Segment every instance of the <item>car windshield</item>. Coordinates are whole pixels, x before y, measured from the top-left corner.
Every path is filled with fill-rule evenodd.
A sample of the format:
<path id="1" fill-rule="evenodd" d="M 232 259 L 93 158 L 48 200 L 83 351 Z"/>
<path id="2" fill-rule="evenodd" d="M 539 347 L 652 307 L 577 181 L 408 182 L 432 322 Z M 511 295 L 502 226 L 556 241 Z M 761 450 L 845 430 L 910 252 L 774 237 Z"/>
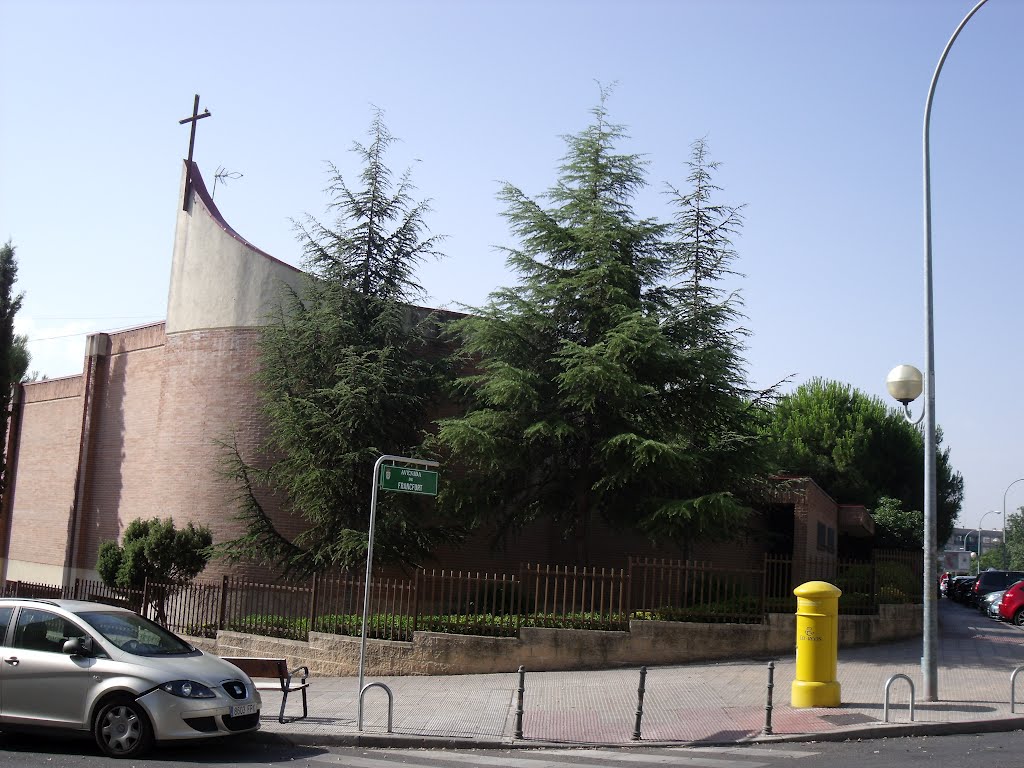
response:
<path id="1" fill-rule="evenodd" d="M 97 612 L 78 613 L 82 620 L 86 622 L 107 640 L 122 650 L 136 655 L 147 656 L 182 655 L 196 653 L 195 648 L 159 625 L 135 613 L 123 612 Z"/>

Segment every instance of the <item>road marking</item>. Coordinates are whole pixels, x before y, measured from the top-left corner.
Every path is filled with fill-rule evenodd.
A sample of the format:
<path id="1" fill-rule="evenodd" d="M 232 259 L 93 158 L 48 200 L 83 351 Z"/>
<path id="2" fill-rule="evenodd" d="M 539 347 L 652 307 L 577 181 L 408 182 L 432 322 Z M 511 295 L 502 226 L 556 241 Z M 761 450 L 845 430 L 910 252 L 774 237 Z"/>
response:
<path id="1" fill-rule="evenodd" d="M 772 764 L 764 758 L 799 758 L 811 756 L 818 753 L 782 749 L 765 751 L 740 748 L 664 748 L 615 749 L 519 749 L 490 754 L 473 751 L 433 749 L 375 749 L 357 756 L 348 751 L 311 756 L 308 760 L 353 768 L 377 768 L 400 761 L 402 765 L 431 767 L 461 765 L 502 768 L 580 768 L 603 765 L 607 768 L 614 766 L 689 766 L 695 768 L 765 768 Z M 709 757 L 708 753 L 736 755 L 754 759 L 730 759 Z"/>
<path id="2" fill-rule="evenodd" d="M 818 755 L 818 752 L 810 751 L 801 751 L 774 747 L 774 746 L 765 745 L 758 749 L 750 747 L 685 747 L 686 751 L 695 752 L 722 753 L 747 754 L 762 754 L 767 753 L 774 757 L 783 757 L 796 759 Z"/>
<path id="3" fill-rule="evenodd" d="M 571 757 L 584 757 L 588 760 L 609 761 L 655 765 L 667 764 L 695 766 L 699 768 L 737 768 L 741 766 L 748 768 L 758 768 L 769 764 L 764 762 L 745 761 L 687 756 L 692 751 L 683 747 L 669 752 L 632 751 L 614 750 L 545 750 L 545 755 Z"/>
<path id="4" fill-rule="evenodd" d="M 395 757 L 401 759 L 402 764 L 429 766 L 462 764 L 480 767 L 493 766 L 500 768 L 565 768 L 569 766 L 584 766 L 606 763 L 637 766 L 648 765 L 692 766 L 696 768 L 765 768 L 770 763 L 760 761 L 719 759 L 687 756 L 685 748 L 672 753 L 639 751 L 577 749 L 555 750 L 516 750 L 517 757 L 507 753 L 497 756 L 462 751 L 382 749 L 372 757 L 332 753 L 307 758 L 314 761 L 329 763 L 354 768 L 380 768 L 382 764 L 394 764 Z"/>

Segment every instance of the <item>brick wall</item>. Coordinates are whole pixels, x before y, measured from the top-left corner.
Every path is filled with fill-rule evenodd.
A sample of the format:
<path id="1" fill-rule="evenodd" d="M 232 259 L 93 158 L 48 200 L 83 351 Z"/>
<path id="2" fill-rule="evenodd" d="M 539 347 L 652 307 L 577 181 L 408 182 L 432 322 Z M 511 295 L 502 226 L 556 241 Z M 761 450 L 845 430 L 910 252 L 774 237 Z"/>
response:
<path id="1" fill-rule="evenodd" d="M 779 502 L 794 504 L 794 531 L 793 554 L 794 563 L 835 559 L 837 554 L 839 512 L 837 503 L 812 480 L 808 478 L 780 478 L 780 489 L 776 495 Z M 825 540 L 823 545 L 819 545 L 819 523 L 824 526 Z M 828 529 L 832 530 L 832 548 L 828 548 Z"/>
<path id="2" fill-rule="evenodd" d="M 63 569 L 79 450 L 79 441 L 82 411 L 82 376 L 77 376 L 25 384 L 17 472 L 12 501 L 8 548 L 7 579 L 60 580 Z"/>
<path id="3" fill-rule="evenodd" d="M 162 323 L 110 336 L 110 354 L 98 358 L 94 373 L 92 413 L 87 465 L 88 472 L 80 507 L 79 545 L 75 563 L 78 569 L 90 571 L 95 568 L 97 551 L 103 541 L 118 540 L 126 524 L 136 518 L 165 517 L 159 495 L 154 494 L 154 480 L 161 473 L 158 452 L 159 414 L 164 366 L 164 333 Z"/>
<path id="4" fill-rule="evenodd" d="M 216 543 L 233 538 L 242 532 L 242 525 L 233 518 L 237 510 L 234 486 L 221 476 L 220 470 L 225 451 L 219 442 L 236 440 L 243 457 L 250 461 L 258 460 L 258 449 L 265 435 L 258 411 L 254 377 L 259 361 L 257 329 L 219 329 L 196 331 L 169 335 L 165 346 L 160 404 L 158 416 L 157 455 L 159 464 L 154 489 L 163 516 L 172 515 L 179 526 L 190 521 L 210 526 Z M 264 578 L 271 572 L 258 566 L 231 566 L 214 560 L 203 575 L 203 579 L 229 574 L 243 577 Z M 300 530 L 297 521 L 279 520 L 285 535 L 293 535 Z M 274 510 L 268 498 L 268 511 Z"/>
<path id="5" fill-rule="evenodd" d="M 208 329 L 165 335 L 163 323 L 109 336 L 109 353 L 97 358 L 94 375 L 87 477 L 83 490 L 75 566 L 85 575 L 94 570 L 99 543 L 119 538 L 128 522 L 136 518 L 172 517 L 180 527 L 190 521 L 210 526 L 216 543 L 240 535 L 235 487 L 220 474 L 225 451 L 220 441 L 235 441 L 247 462 L 260 463 L 259 449 L 265 437 L 254 378 L 259 362 L 259 329 Z M 84 376 L 27 385 L 8 561 L 57 566 L 64 564 L 82 421 Z M 481 533 L 462 546 L 439 550 L 435 561 L 424 566 L 504 573 L 517 571 L 521 563 L 570 564 L 576 561 L 575 541 L 564 541 L 548 522 L 538 522 L 512 537 L 504 550 L 492 550 L 488 533 Z M 754 517 L 752 529 L 730 543 L 697 543 L 686 553 L 673 546 L 656 546 L 643 535 L 617 532 L 595 519 L 589 564 L 598 567 L 626 567 L 629 555 L 706 560 L 723 566 L 744 567 L 762 562 L 764 547 Z M 827 554 L 817 549 L 817 523 L 822 522 L 837 532 L 836 504 L 811 481 L 801 480 L 788 487 L 777 501 L 794 504 L 794 555 L 799 559 Z M 276 578 L 272 569 L 254 565 L 231 565 L 214 561 L 202 577 L 215 578 L 227 574 L 256 579 Z M 284 516 L 271 497 L 261 499 L 285 536 L 293 537 L 303 529 L 302 520 Z"/>

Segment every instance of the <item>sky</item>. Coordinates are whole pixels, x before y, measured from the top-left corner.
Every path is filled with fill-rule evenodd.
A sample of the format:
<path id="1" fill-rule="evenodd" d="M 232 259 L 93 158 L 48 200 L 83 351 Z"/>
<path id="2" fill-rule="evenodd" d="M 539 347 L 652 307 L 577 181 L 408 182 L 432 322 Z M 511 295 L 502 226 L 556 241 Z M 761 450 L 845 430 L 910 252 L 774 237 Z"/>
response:
<path id="1" fill-rule="evenodd" d="M 365 140 L 375 108 L 400 141 L 388 156 L 393 170 L 411 169 L 419 198 L 431 199 L 430 231 L 445 236 L 444 259 L 424 265 L 425 304 L 456 309 L 483 305 L 492 291 L 517 282 L 498 247 L 513 244 L 497 193 L 504 181 L 537 196 L 553 185 L 568 135 L 584 129 L 603 85 L 614 85 L 607 109 L 630 135 L 620 149 L 645 155 L 650 185 L 634 201 L 640 214 L 667 217 L 666 183 L 684 186 L 691 143 L 703 137 L 719 167 L 720 202 L 744 205 L 745 227 L 734 243 L 750 337 L 746 354 L 751 383 L 790 390 L 814 377 L 834 379 L 886 400 L 885 376 L 897 364 L 925 365 L 922 130 L 926 94 L 941 51 L 974 0 L 507 0 L 158 2 L 0 0 L 0 241 L 15 245 L 24 302 L 15 329 L 28 335 L 33 370 L 52 378 L 81 372 L 86 335 L 164 319 L 180 180 L 194 95 L 212 116 L 198 122 L 195 156 L 209 187 L 220 170 L 215 202 L 237 233 L 278 259 L 302 266 L 293 223 L 308 214 L 329 222 L 326 162 L 352 177 L 359 169 L 352 142 Z M 1024 2 L 990 0 L 964 28 L 939 78 L 931 119 L 936 411 L 954 466 L 966 479 L 961 525 L 973 528 L 987 512 L 1024 506 L 1024 468 L 1020 297 L 1024 271 L 1018 234 L 1023 166 Z M 1000 527 L 1002 514 L 987 514 L 985 528 Z"/>

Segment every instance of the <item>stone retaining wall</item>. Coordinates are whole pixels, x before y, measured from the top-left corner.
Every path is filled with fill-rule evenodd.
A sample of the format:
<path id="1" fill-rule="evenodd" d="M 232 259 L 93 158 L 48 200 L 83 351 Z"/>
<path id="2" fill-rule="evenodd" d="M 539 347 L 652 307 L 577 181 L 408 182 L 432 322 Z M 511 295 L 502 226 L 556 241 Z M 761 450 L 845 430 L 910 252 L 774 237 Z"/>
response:
<path id="1" fill-rule="evenodd" d="M 795 652 L 795 615 L 772 613 L 764 624 L 754 625 L 632 621 L 628 632 L 522 628 L 518 637 L 500 638 L 416 631 L 412 642 L 367 640 L 366 673 L 375 676 L 473 674 L 515 671 L 520 664 L 532 671 L 590 669 L 637 665 L 675 664 L 728 659 L 766 658 Z M 360 638 L 311 632 L 307 642 L 220 631 L 215 641 L 191 638 L 193 644 L 222 656 L 284 657 L 291 666 L 306 665 L 315 676 L 355 676 L 358 672 Z M 839 622 L 839 648 L 898 640 L 922 635 L 922 606 L 881 606 L 877 616 L 841 616 Z"/>

